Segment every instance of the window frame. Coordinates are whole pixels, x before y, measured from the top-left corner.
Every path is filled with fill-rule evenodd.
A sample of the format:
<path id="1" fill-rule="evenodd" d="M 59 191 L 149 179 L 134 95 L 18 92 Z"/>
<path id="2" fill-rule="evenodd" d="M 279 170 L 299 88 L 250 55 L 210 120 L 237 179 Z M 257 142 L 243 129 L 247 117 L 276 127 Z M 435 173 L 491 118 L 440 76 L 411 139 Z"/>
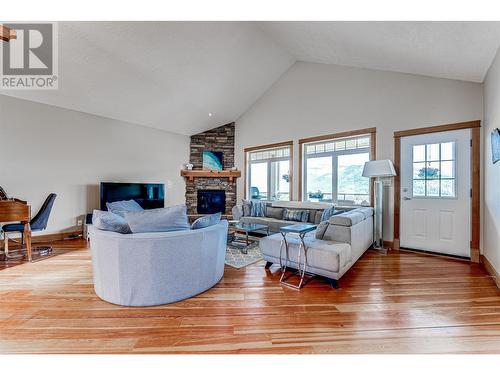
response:
<path id="1" fill-rule="evenodd" d="M 376 153 L 376 128 L 371 128 L 361 129 L 326 135 L 299 139 L 299 199 L 302 201 L 308 201 L 306 196 L 307 192 L 307 181 L 306 164 L 309 157 L 305 151 L 305 147 L 311 144 L 333 142 L 343 139 L 352 138 L 357 138 L 365 136 L 369 136 L 370 140 L 369 146 L 365 148 L 369 155 L 369 160 L 374 160 Z M 332 171 L 332 203 L 338 202 L 338 191 L 333 191 L 338 185 L 337 181 L 338 177 L 338 155 L 343 155 L 364 153 L 362 148 L 339 151 L 330 151 L 313 155 L 332 155 L 333 160 L 332 165 L 334 169 Z M 374 200 L 374 195 L 373 182 L 370 178 L 369 189 L 369 200 L 370 206 L 373 206 Z"/>
<path id="2" fill-rule="evenodd" d="M 245 199 L 250 199 L 251 176 L 250 171 L 250 164 L 257 163 L 267 162 L 267 198 L 262 201 L 275 201 L 270 197 L 271 173 L 271 163 L 273 162 L 289 160 L 289 201 L 293 200 L 293 148 L 293 141 L 286 141 L 277 143 L 258 146 L 250 147 L 244 149 L 245 166 L 244 181 L 244 195 Z M 265 151 L 282 148 L 286 148 L 287 146 L 289 149 L 289 157 L 280 157 L 269 159 L 263 159 L 252 161 L 250 160 L 249 155 L 251 153 Z"/>

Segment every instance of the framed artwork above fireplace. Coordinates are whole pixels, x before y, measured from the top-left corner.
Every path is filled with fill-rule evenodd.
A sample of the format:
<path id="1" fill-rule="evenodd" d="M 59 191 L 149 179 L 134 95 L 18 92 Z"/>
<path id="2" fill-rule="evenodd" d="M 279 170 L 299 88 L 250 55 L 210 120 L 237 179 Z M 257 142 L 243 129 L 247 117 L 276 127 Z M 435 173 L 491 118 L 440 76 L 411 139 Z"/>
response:
<path id="1" fill-rule="evenodd" d="M 223 152 L 215 151 L 203 151 L 202 156 L 203 169 L 206 170 L 223 170 Z"/>

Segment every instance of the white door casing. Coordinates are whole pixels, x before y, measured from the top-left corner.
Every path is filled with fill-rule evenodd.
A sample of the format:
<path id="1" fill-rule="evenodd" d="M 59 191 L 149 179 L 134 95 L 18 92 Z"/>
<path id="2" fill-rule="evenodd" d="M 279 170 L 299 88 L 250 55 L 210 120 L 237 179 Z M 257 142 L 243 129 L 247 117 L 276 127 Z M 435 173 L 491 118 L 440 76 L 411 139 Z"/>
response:
<path id="1" fill-rule="evenodd" d="M 471 133 L 470 129 L 459 130 L 402 137 L 401 142 L 401 171 L 400 179 L 401 183 L 400 222 L 400 247 L 428 251 L 470 258 L 471 209 Z"/>

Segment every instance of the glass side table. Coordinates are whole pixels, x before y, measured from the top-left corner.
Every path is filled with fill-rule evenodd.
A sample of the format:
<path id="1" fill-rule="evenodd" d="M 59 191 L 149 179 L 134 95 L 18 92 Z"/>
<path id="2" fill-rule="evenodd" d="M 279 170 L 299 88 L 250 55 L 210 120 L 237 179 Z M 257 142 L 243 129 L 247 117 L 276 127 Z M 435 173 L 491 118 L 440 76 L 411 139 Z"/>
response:
<path id="1" fill-rule="evenodd" d="M 301 289 L 304 284 L 304 279 L 307 262 L 307 249 L 304 240 L 306 234 L 316 229 L 318 225 L 310 224 L 296 224 L 287 226 L 281 228 L 280 232 L 283 238 L 280 245 L 280 265 L 282 270 L 282 274 L 280 280 L 281 284 L 297 289 Z M 298 268 L 296 272 L 294 272 L 287 276 L 285 276 L 288 265 L 290 261 L 289 256 L 289 246 L 286 236 L 290 233 L 298 234 L 300 240 L 297 259 L 297 264 Z M 297 285 L 287 282 L 287 279 L 295 274 L 301 277 Z M 285 246 L 285 258 L 282 257 L 283 243 Z M 301 258 L 303 258 L 303 262 L 301 267 Z M 301 257 L 302 251 L 303 253 L 303 257 Z"/>
<path id="2" fill-rule="evenodd" d="M 228 239 L 228 243 L 238 246 L 243 254 L 247 254 L 249 246 L 257 241 L 249 238 L 249 234 L 252 232 L 261 231 L 265 231 L 269 236 L 269 227 L 264 224 L 250 224 L 235 222 L 231 222 L 230 228 L 233 233 Z M 241 238 L 235 235 L 237 233 L 242 233 L 245 237 Z"/>

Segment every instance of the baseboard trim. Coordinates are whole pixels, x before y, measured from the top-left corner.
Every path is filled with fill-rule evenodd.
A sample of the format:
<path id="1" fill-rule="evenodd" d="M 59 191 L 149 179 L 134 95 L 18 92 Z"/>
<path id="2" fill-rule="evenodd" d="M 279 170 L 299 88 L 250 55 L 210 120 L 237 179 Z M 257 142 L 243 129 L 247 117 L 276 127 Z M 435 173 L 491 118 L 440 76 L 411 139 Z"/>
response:
<path id="1" fill-rule="evenodd" d="M 383 241 L 383 244 L 384 248 L 389 249 L 387 250 L 392 250 L 394 245 L 393 241 Z"/>
<path id="2" fill-rule="evenodd" d="M 32 244 L 40 243 L 45 242 L 51 242 L 63 240 L 71 236 L 79 236 L 79 235 L 83 236 L 83 230 L 79 230 L 75 231 L 71 231 L 51 234 L 37 235 L 33 235 L 32 238 Z M 0 241 L 2 246 L 4 241 Z M 3 249 L 3 246 L 0 247 Z"/>
<path id="3" fill-rule="evenodd" d="M 45 242 L 59 241 L 69 237 L 72 236 L 83 236 L 83 230 L 78 230 L 76 231 L 72 231 L 57 233 L 52 234 L 38 235 L 32 236 L 32 243 Z"/>
<path id="4" fill-rule="evenodd" d="M 479 249 L 471 248 L 471 262 L 476 263 L 480 263 L 480 251 Z"/>
<path id="5" fill-rule="evenodd" d="M 393 241 L 393 249 L 395 250 L 399 250 L 400 248 L 400 242 L 399 237 L 397 240 L 396 237 Z"/>
<path id="6" fill-rule="evenodd" d="M 480 255 L 480 262 L 484 267 L 486 271 L 493 279 L 498 288 L 500 289 L 500 275 L 495 269 L 484 255 Z"/>

